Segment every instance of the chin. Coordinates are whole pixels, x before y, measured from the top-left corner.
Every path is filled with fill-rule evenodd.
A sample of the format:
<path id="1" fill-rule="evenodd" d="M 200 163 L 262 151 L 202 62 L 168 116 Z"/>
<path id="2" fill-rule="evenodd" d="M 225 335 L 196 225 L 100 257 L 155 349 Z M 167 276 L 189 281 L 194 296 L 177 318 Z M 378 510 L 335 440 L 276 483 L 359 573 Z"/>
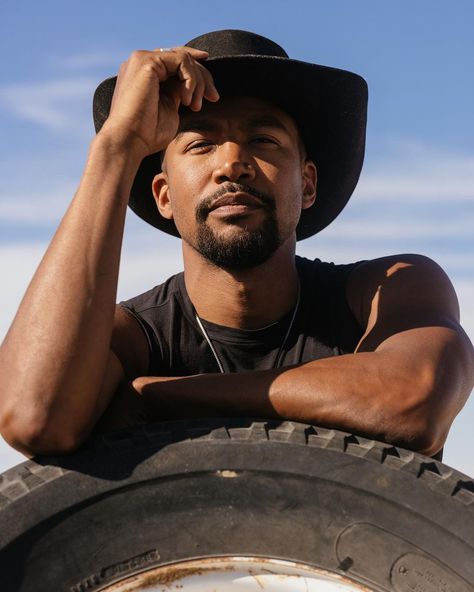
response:
<path id="1" fill-rule="evenodd" d="M 212 264 L 225 269 L 237 270 L 250 269 L 258 266 L 268 260 L 281 245 L 278 232 L 272 218 L 264 225 L 260 225 L 259 229 L 253 230 L 234 225 L 219 234 L 206 224 L 200 227 L 197 238 L 197 250 Z"/>

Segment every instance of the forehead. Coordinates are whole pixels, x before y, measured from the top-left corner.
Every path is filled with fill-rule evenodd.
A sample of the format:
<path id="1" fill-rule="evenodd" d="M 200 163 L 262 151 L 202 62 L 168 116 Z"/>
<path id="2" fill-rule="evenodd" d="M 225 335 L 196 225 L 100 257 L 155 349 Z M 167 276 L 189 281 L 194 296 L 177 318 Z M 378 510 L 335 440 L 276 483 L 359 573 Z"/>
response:
<path id="1" fill-rule="evenodd" d="M 194 130 L 213 131 L 223 131 L 227 128 L 242 128 L 271 127 L 278 128 L 297 138 L 299 137 L 298 129 L 292 117 L 280 108 L 265 100 L 254 97 L 222 97 L 216 104 L 204 100 L 202 109 L 198 112 L 194 112 L 187 108 L 180 111 L 180 122 L 176 138 L 179 139 L 185 132 Z"/>

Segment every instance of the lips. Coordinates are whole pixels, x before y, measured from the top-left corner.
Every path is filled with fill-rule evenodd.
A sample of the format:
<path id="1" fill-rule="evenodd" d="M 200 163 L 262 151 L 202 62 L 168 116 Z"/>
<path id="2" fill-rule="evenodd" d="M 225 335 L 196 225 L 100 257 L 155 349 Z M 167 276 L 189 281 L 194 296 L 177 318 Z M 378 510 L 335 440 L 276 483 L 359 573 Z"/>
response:
<path id="1" fill-rule="evenodd" d="M 215 200 L 210 207 L 208 211 L 214 211 L 223 208 L 229 209 L 229 211 L 251 208 L 259 208 L 265 205 L 260 198 L 257 197 L 244 192 L 227 193 Z"/>
<path id="2" fill-rule="evenodd" d="M 274 197 L 248 185 L 237 183 L 226 183 L 211 194 L 205 197 L 196 207 L 196 219 L 198 223 L 204 223 L 209 215 L 218 216 L 225 218 L 242 216 L 246 216 L 252 211 L 265 208 L 270 211 L 275 210 Z"/>

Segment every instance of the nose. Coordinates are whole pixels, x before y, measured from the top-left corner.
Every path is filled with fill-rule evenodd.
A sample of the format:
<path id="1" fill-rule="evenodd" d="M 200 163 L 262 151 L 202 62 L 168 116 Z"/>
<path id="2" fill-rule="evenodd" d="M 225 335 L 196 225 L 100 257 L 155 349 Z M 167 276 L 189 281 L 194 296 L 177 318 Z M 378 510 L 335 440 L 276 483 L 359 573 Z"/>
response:
<path id="1" fill-rule="evenodd" d="M 235 142 L 228 141 L 220 146 L 215 154 L 216 160 L 213 175 L 213 180 L 217 183 L 222 183 L 228 181 L 235 182 L 252 180 L 255 176 L 255 168 L 242 146 Z"/>

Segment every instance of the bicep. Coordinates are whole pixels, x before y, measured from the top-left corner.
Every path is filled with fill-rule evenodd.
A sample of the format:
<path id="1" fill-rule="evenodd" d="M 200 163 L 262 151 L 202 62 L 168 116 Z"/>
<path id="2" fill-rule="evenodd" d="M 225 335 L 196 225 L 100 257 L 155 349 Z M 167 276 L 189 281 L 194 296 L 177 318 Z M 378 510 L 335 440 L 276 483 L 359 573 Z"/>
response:
<path id="1" fill-rule="evenodd" d="M 349 299 L 354 312 L 365 326 L 365 331 L 356 352 L 377 352 L 384 364 L 393 365 L 397 379 L 408 390 L 419 388 L 420 401 L 427 401 L 436 416 L 445 415 L 448 424 L 463 406 L 472 388 L 474 380 L 474 358 L 472 345 L 459 323 L 459 310 L 457 298 L 452 284 L 442 269 L 428 258 L 414 255 L 406 255 L 384 258 L 367 263 L 351 281 L 349 288 Z"/>

